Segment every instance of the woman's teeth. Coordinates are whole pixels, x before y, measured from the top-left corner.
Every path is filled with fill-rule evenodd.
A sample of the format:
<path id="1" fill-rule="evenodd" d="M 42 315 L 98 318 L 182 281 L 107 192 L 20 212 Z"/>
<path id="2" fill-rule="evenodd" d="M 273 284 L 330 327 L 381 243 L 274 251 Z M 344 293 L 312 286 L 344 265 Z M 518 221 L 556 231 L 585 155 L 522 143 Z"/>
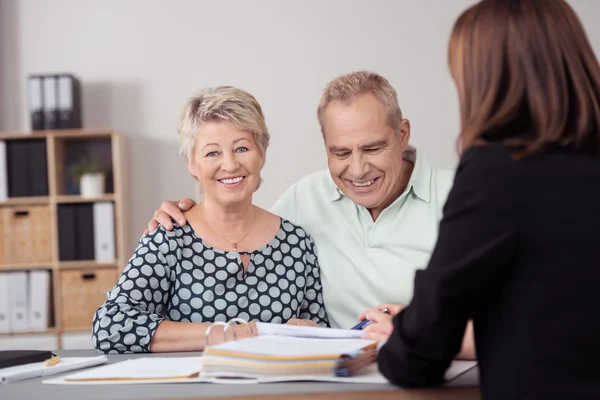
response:
<path id="1" fill-rule="evenodd" d="M 233 184 L 241 182 L 244 178 L 245 177 L 238 177 L 234 178 L 226 179 L 222 179 L 219 181 L 225 184 Z"/>

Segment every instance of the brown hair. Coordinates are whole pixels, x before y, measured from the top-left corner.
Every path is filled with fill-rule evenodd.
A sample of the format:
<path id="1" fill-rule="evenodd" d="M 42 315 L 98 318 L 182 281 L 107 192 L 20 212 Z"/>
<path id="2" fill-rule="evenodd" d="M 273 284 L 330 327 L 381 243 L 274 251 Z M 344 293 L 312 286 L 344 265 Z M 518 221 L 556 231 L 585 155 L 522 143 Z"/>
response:
<path id="1" fill-rule="evenodd" d="M 462 152 L 470 146 L 497 141 L 519 144 L 521 148 L 520 157 L 558 147 L 577 152 L 600 154 L 600 67 L 577 15 L 564 0 L 483 0 L 464 12 L 455 23 L 449 44 L 449 65 L 459 91 L 462 131 L 458 142 Z"/>
<path id="2" fill-rule="evenodd" d="M 324 113 L 329 104 L 333 101 L 351 102 L 362 95 L 371 94 L 377 98 L 384 106 L 387 112 L 388 124 L 393 129 L 396 134 L 399 134 L 402 117 L 402 113 L 399 105 L 396 91 L 386 78 L 376 73 L 362 70 L 339 76 L 327 84 L 321 97 L 317 112 L 322 134 L 325 135 L 324 126 Z"/>

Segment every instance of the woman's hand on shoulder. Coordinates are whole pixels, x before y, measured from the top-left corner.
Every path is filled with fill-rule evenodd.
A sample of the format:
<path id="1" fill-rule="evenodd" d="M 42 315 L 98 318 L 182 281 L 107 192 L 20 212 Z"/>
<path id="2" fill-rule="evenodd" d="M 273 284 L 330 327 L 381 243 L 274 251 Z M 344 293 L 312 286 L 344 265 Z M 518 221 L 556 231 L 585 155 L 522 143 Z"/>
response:
<path id="1" fill-rule="evenodd" d="M 158 228 L 161 224 L 165 229 L 169 231 L 173 230 L 173 226 L 171 219 L 175 220 L 179 225 L 184 226 L 186 223 L 186 219 L 183 212 L 190 210 L 196 204 L 194 200 L 188 198 L 184 198 L 178 202 L 174 201 L 164 201 L 161 205 L 161 207 L 154 212 L 153 217 L 148 223 L 147 228 L 142 235 L 145 235 Z"/>

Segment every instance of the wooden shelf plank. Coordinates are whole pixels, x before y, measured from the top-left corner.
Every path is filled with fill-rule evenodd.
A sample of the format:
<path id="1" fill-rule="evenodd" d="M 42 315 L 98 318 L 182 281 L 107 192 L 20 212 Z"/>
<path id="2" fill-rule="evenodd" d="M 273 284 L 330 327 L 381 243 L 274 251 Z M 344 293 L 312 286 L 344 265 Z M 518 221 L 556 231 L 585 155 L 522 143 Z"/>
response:
<path id="1" fill-rule="evenodd" d="M 36 139 L 45 138 L 49 136 L 62 139 L 77 138 L 104 137 L 108 137 L 116 134 L 117 133 L 109 129 L 67 129 L 65 130 L 47 130 L 28 132 L 0 132 L 0 140 Z"/>
<path id="2" fill-rule="evenodd" d="M 92 325 L 90 321 L 90 325 L 86 327 L 82 327 L 76 328 L 78 327 L 72 328 L 63 328 L 62 332 L 65 333 L 90 333 L 91 336 L 92 329 Z"/>
<path id="3" fill-rule="evenodd" d="M 111 193 L 102 196 L 91 198 L 85 198 L 78 195 L 60 195 L 56 197 L 56 201 L 58 204 L 81 203 L 97 202 L 104 201 L 115 201 L 115 195 Z"/>
<path id="4" fill-rule="evenodd" d="M 48 131 L 53 137 L 63 139 L 73 139 L 105 137 L 110 137 L 116 134 L 116 132 L 109 129 L 88 129 L 86 130 L 64 130 Z"/>
<path id="5" fill-rule="evenodd" d="M 0 140 L 29 139 L 41 139 L 46 138 L 48 133 L 45 131 L 36 131 L 34 132 L 21 132 L 23 133 L 15 132 L 0 132 Z"/>
<path id="6" fill-rule="evenodd" d="M 27 205 L 49 204 L 51 198 L 47 196 L 32 196 L 30 197 L 16 197 L 8 198 L 4 200 L 0 200 L 0 207 L 4 206 Z"/>
<path id="7" fill-rule="evenodd" d="M 44 263 L 33 263 L 11 264 L 0 264 L 0 271 L 9 271 L 30 270 L 49 270 L 53 269 L 52 262 L 48 262 Z"/>
<path id="8" fill-rule="evenodd" d="M 24 331 L 11 332 L 5 333 L 7 332 L 0 333 L 0 337 L 7 337 L 21 335 L 35 335 L 52 334 L 56 334 L 58 330 L 54 327 L 44 330 L 36 331 L 32 330 Z"/>
<path id="9" fill-rule="evenodd" d="M 59 262 L 59 269 L 63 270 L 74 269 L 84 269 L 105 268 L 116 268 L 117 264 L 117 261 L 113 262 L 103 263 L 99 263 L 94 260 L 76 260 L 74 261 L 63 261 Z"/>

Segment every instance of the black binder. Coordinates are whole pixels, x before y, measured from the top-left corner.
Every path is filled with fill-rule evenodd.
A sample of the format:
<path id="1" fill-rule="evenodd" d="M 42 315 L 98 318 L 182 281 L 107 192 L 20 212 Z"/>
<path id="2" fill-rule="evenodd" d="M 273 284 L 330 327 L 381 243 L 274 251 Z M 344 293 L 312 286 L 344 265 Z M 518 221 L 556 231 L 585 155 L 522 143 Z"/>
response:
<path id="1" fill-rule="evenodd" d="M 75 212 L 74 205 L 70 204 L 58 205 L 58 219 L 59 253 L 59 259 L 62 261 L 72 261 L 77 259 L 76 252 L 76 245 Z"/>
<path id="2" fill-rule="evenodd" d="M 76 236 L 77 248 L 76 252 L 78 260 L 95 260 L 94 230 L 93 211 L 93 206 L 92 202 L 87 204 L 76 204 Z"/>
<path id="3" fill-rule="evenodd" d="M 30 140 L 28 144 L 29 165 L 29 196 L 48 196 L 49 192 L 48 187 L 47 158 L 46 143 L 45 139 L 37 139 L 35 140 Z"/>
<path id="4" fill-rule="evenodd" d="M 9 197 L 20 197 L 29 196 L 30 188 L 29 190 L 30 175 L 29 150 L 27 140 L 15 140 L 6 142 L 7 152 L 8 182 L 8 193 Z"/>
<path id="5" fill-rule="evenodd" d="M 43 362 L 51 358 L 53 355 L 51 351 L 29 350 L 7 350 L 5 351 L 0 351 L 0 368 L 5 368 L 22 365 L 39 362 Z"/>

